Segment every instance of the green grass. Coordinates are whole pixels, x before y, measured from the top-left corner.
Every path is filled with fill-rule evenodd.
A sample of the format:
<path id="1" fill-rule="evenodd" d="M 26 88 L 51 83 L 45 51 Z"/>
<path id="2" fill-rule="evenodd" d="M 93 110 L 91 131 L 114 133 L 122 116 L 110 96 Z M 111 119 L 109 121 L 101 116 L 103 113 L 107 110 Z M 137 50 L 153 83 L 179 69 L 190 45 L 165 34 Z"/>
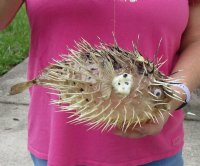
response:
<path id="1" fill-rule="evenodd" d="M 4 31 L 0 33 L 0 76 L 1 76 L 11 69 L 12 67 L 16 65 L 22 61 L 27 57 L 29 46 L 29 27 L 27 18 L 26 13 L 25 7 L 23 6 L 18 13 L 15 18 L 12 22 Z"/>

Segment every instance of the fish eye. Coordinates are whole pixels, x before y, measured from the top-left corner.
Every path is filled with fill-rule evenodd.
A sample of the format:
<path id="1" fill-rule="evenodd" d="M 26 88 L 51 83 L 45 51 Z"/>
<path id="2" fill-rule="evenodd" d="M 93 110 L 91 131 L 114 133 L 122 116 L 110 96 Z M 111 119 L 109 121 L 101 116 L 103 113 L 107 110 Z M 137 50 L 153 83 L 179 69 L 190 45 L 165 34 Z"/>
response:
<path id="1" fill-rule="evenodd" d="M 153 93 L 154 93 L 155 96 L 160 97 L 162 96 L 162 93 L 161 89 L 157 88 L 158 89 L 155 89 Z"/>

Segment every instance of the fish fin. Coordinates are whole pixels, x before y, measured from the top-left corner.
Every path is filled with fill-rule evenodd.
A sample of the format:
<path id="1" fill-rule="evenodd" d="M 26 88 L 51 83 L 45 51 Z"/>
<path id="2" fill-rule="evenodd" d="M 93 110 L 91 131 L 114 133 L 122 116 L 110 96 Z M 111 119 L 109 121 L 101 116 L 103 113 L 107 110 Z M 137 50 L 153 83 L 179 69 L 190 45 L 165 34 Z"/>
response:
<path id="1" fill-rule="evenodd" d="M 21 93 L 25 90 L 29 88 L 35 84 L 37 83 L 35 79 L 30 81 L 19 83 L 11 87 L 9 94 L 10 95 L 15 95 Z"/>

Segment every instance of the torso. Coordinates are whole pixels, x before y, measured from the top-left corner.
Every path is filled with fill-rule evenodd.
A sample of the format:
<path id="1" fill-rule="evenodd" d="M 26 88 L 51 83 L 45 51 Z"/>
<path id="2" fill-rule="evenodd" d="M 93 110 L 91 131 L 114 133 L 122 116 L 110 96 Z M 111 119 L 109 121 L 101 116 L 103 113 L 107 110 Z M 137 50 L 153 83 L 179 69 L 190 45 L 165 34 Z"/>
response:
<path id="1" fill-rule="evenodd" d="M 97 44 L 99 41 L 98 37 L 105 42 L 110 43 L 114 43 L 113 32 L 120 47 L 131 50 L 132 48 L 132 41 L 136 43 L 139 34 L 138 49 L 145 57 L 152 59 L 156 51 L 159 42 L 162 37 L 162 42 L 159 51 L 159 57 L 163 56 L 163 61 L 169 59 L 161 70 L 168 75 L 177 59 L 177 52 L 179 47 L 182 34 L 187 24 L 188 16 L 188 0 L 167 0 L 163 1 L 157 0 L 138 0 L 134 3 L 128 0 L 60 0 L 56 1 L 52 0 L 26 0 L 31 29 L 31 44 L 29 56 L 29 65 L 28 78 L 31 79 L 37 76 L 53 59 L 60 59 L 59 54 L 67 53 L 66 46 L 70 47 L 74 47 L 74 41 L 79 41 L 82 37 L 92 44 Z M 60 166 L 86 163 L 93 166 L 124 166 L 140 164 L 171 155 L 181 149 L 183 142 L 182 120 L 184 116 L 179 111 L 174 114 L 175 118 L 171 118 L 161 134 L 155 137 L 148 137 L 138 140 L 133 140 L 122 138 L 115 136 L 111 133 L 100 133 L 97 131 L 91 131 L 87 132 L 86 126 L 80 126 L 64 125 L 67 120 L 66 114 L 55 112 L 56 108 L 48 103 L 54 97 L 48 94 L 47 90 L 41 87 L 36 87 L 31 88 L 31 100 L 29 116 L 29 149 L 38 156 L 49 159 L 49 163 Z M 181 139 L 175 146 L 172 142 L 177 139 Z"/>

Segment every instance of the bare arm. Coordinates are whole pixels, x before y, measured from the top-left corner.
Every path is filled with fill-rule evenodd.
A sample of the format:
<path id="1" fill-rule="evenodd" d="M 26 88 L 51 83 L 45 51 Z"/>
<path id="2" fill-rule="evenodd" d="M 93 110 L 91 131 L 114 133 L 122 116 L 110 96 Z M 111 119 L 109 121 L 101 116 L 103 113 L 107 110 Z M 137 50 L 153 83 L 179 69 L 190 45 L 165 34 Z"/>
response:
<path id="1" fill-rule="evenodd" d="M 180 52 L 180 57 L 178 62 L 173 70 L 173 72 L 175 72 L 179 70 L 183 70 L 180 72 L 176 73 L 173 77 L 178 79 L 179 78 L 183 76 L 184 76 L 184 78 L 182 82 L 192 91 L 198 87 L 200 86 L 200 3 L 191 3 L 190 6 L 190 15 L 188 25 L 182 37 Z M 176 109 L 182 103 L 175 101 L 173 101 L 171 105 L 171 109 L 172 111 Z M 183 94 L 183 99 L 185 99 L 185 97 Z"/>
<path id="2" fill-rule="evenodd" d="M 190 17 L 187 28 L 182 38 L 181 53 L 180 59 L 179 60 L 174 69 L 174 71 L 181 69 L 183 70 L 183 73 L 179 73 L 185 77 L 184 82 L 187 85 L 191 91 L 200 86 L 200 3 L 189 6 L 191 7 L 190 8 Z M 180 75 L 178 74 L 175 76 L 177 77 Z"/>
<path id="3" fill-rule="evenodd" d="M 24 0 L 0 0 L 0 31 L 2 31 L 9 23 L 15 15 L 18 10 L 21 6 Z"/>

